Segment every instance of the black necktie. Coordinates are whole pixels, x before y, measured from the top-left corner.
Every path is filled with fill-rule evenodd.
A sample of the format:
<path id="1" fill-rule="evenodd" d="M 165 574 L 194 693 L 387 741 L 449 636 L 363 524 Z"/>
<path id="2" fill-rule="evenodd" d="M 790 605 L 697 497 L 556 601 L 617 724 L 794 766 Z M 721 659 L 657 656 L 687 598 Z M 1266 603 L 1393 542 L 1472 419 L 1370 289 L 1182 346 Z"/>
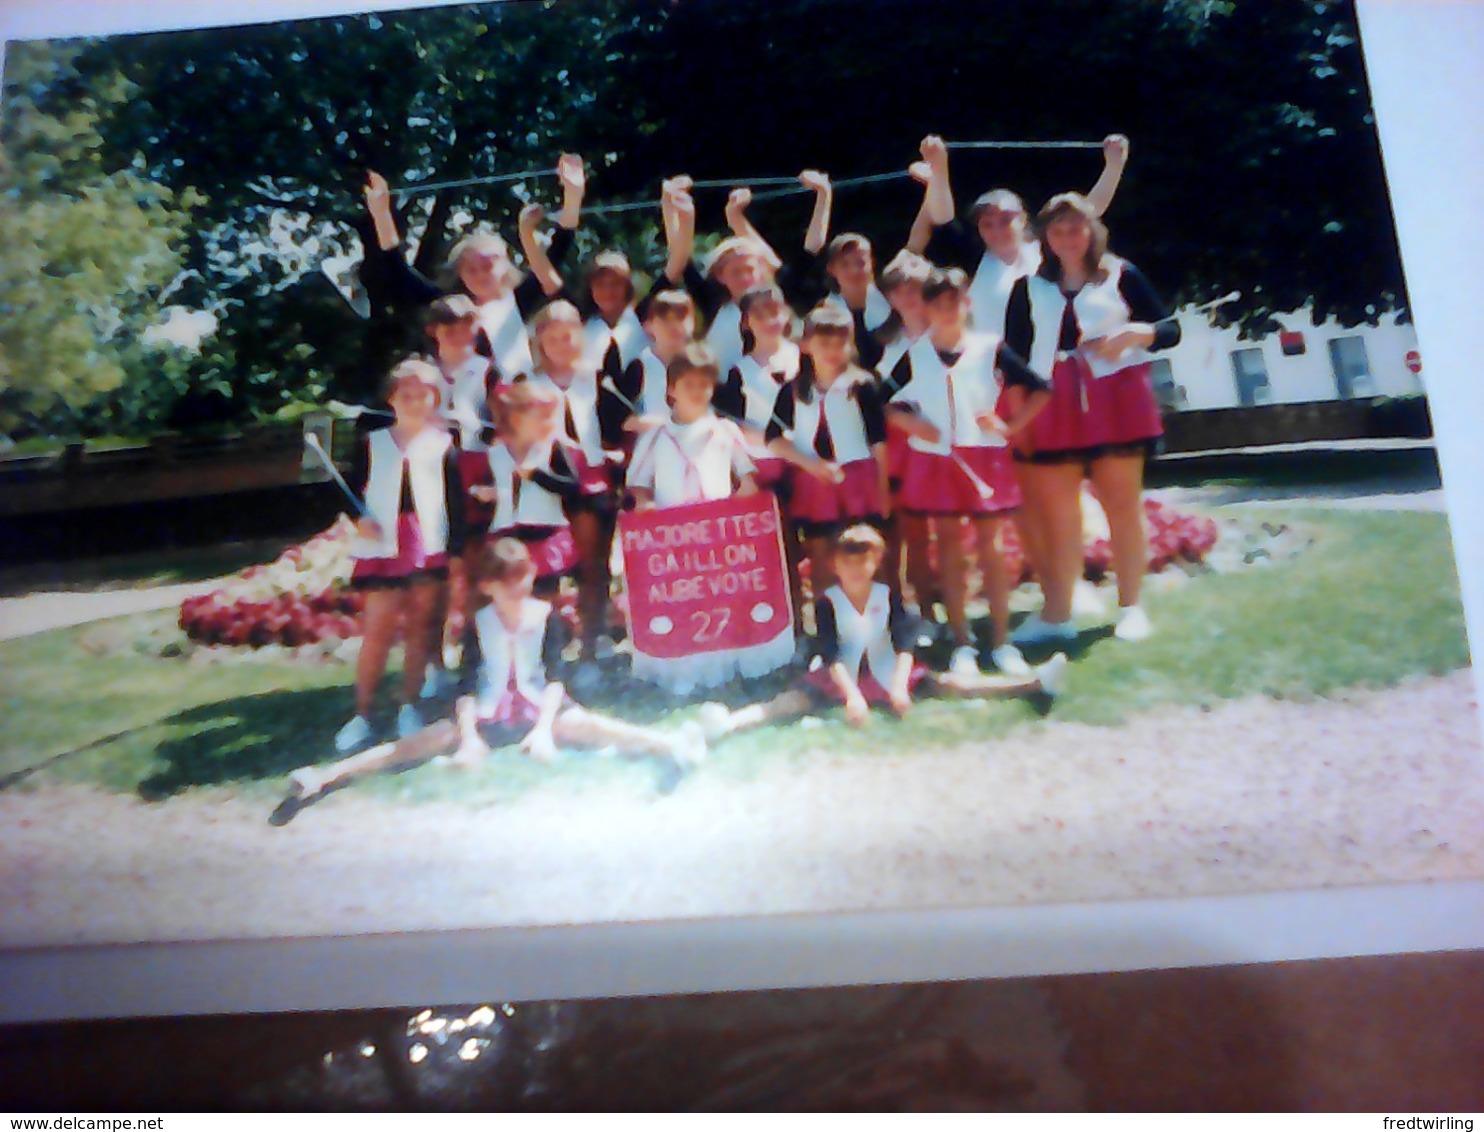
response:
<path id="1" fill-rule="evenodd" d="M 616 339 L 610 338 L 610 342 L 604 354 L 602 365 L 602 372 L 616 382 L 622 377 L 623 371 L 622 354 Z"/>
<path id="2" fill-rule="evenodd" d="M 1079 343 L 1080 335 L 1080 330 L 1073 303 L 1075 296 L 1068 296 L 1059 333 L 1059 349 L 1064 350 L 1076 349 Z"/>
<path id="3" fill-rule="evenodd" d="M 817 454 L 825 460 L 833 462 L 836 457 L 826 413 L 825 395 L 820 394 L 819 413 L 818 423 L 814 439 L 814 447 Z"/>

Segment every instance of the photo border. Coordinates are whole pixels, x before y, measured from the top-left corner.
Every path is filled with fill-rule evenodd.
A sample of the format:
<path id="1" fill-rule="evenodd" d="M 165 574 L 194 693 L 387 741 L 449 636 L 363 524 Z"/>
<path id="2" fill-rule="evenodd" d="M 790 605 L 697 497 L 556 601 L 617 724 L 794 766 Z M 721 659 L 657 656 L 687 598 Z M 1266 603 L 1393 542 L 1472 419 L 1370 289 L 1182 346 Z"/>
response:
<path id="1" fill-rule="evenodd" d="M 225 1012 L 293 1011 L 1061 974 L 1479 948 L 1484 945 L 1483 879 L 1202 897 L 981 908 L 654 921 L 645 923 L 0 951 L 0 1022 Z M 1458 107 L 1484 105 L 1484 73 L 1475 65 L 1484 40 L 1484 3 L 1449 0 L 1356 0 L 1369 80 L 1426 378 L 1470 641 L 1484 641 L 1484 445 L 1484 382 L 1480 382 L 1476 324 L 1484 303 L 1484 227 L 1466 224 L 1484 198 L 1484 131 L 1459 118 Z M 436 6 L 453 0 L 222 0 L 207 13 L 191 0 L 148 0 L 122 5 L 101 0 L 11 0 L 0 12 L 0 40 L 239 25 L 340 14 Z"/>

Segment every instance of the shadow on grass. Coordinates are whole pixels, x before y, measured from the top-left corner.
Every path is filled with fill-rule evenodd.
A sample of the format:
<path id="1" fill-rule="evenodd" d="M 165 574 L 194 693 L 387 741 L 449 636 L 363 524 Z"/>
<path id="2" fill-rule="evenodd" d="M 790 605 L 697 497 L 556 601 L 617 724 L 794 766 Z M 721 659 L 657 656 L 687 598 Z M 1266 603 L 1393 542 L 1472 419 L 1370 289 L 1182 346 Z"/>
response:
<path id="1" fill-rule="evenodd" d="M 194 787 L 258 780 L 282 776 L 297 768 L 334 757 L 333 735 L 349 707 L 347 690 L 341 686 L 317 689 L 270 692 L 233 698 L 189 709 L 161 721 L 178 735 L 159 744 L 156 754 L 164 767 L 139 783 L 138 792 L 147 801 L 161 800 Z"/>
<path id="2" fill-rule="evenodd" d="M 160 743 L 154 753 L 161 768 L 139 783 L 138 794 L 146 801 L 160 801 L 194 788 L 282 779 L 300 767 L 334 761 L 342 757 L 334 748 L 334 734 L 348 711 L 348 690 L 340 686 L 320 689 L 280 691 L 237 697 L 189 709 L 160 722 L 177 736 Z M 600 693 L 583 699 L 588 706 L 638 722 L 655 722 L 681 710 L 685 705 L 651 690 L 648 699 L 636 699 L 637 686 L 611 667 L 597 675 Z M 338 785 L 307 798 L 282 800 L 268 820 L 279 826 L 343 786 Z M 660 796 L 675 791 L 684 773 L 667 760 L 656 760 L 654 788 Z M 425 722 L 453 717 L 453 701 L 447 698 L 420 704 Z M 426 764 L 431 757 L 378 772 L 378 778 L 406 773 Z M 390 719 L 381 719 L 377 742 L 391 737 Z M 393 698 L 383 694 L 378 702 L 389 705 Z M 513 753 L 513 746 L 498 750 Z"/>

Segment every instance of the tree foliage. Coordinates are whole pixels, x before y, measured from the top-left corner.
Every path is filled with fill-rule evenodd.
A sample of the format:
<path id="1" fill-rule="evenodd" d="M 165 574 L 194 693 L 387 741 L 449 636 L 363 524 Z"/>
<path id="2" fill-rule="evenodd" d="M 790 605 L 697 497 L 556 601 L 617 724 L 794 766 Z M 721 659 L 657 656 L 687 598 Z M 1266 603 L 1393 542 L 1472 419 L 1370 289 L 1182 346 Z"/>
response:
<path id="1" fill-rule="evenodd" d="M 89 75 L 76 67 L 76 47 L 24 44 L 13 47 L 7 60 L 4 120 L 0 136 L 0 224 L 7 237 L 5 254 L 0 257 L 0 428 L 11 430 L 43 422 L 52 431 L 100 430 L 103 420 L 80 421 L 79 413 L 123 389 L 133 376 L 152 372 L 168 384 L 183 377 L 178 360 L 144 343 L 145 330 L 158 321 L 162 291 L 176 277 L 192 192 L 177 194 L 130 169 L 110 166 L 102 155 L 101 120 L 131 94 L 117 74 Z"/>
<path id="2" fill-rule="evenodd" d="M 3 208 L 41 208 L 6 229 L 71 233 L 4 262 L 7 293 L 65 260 L 98 267 L 63 277 L 110 295 L 124 326 L 135 326 L 177 265 L 169 253 L 187 194 L 195 205 L 173 298 L 217 314 L 221 327 L 191 368 L 197 416 L 272 412 L 294 397 L 369 396 L 389 353 L 408 339 L 358 319 L 317 268 L 359 256 L 360 183 L 375 167 L 396 186 L 550 168 L 562 149 L 587 157 L 591 202 L 653 198 L 661 176 L 781 175 L 822 167 L 838 178 L 907 166 L 927 132 L 954 139 L 1096 139 L 1117 130 L 1134 139 L 1131 166 L 1109 216 L 1114 248 L 1139 263 L 1171 298 L 1200 301 L 1238 287 L 1244 298 L 1230 310 L 1256 330 L 1270 314 L 1305 304 L 1353 325 L 1407 301 L 1350 0 L 1271 5 L 1212 0 L 1025 0 L 986 6 L 973 0 L 801 0 L 787 7 L 703 0 L 525 0 L 207 31 L 119 37 L 65 49 L 67 66 L 11 62 L 7 146 L 30 193 L 8 193 Z M 553 199 L 551 182 L 539 181 L 448 190 L 408 201 L 404 217 L 422 268 L 433 269 L 457 233 L 478 220 L 510 231 L 525 199 Z M 989 186 L 1013 187 L 1034 207 L 1056 190 L 1091 185 L 1100 164 L 1091 152 L 955 151 L 952 169 L 961 206 Z M 76 396 L 120 382 L 131 334 L 102 335 L 97 315 L 6 324 L 5 353 L 50 350 L 73 338 L 95 342 L 97 364 L 80 368 L 58 353 L 43 365 Z M 865 230 L 887 255 L 904 239 L 920 190 L 907 180 L 839 192 L 835 228 Z M 660 259 L 654 212 L 593 218 L 579 249 L 617 242 L 643 267 Z M 810 202 L 796 197 L 756 203 L 755 220 L 780 243 L 799 239 Z M 16 121 L 81 140 L 58 156 L 38 139 L 22 144 Z M 722 189 L 699 194 L 702 230 L 721 225 Z M 44 210 L 70 210 L 71 228 Z"/>

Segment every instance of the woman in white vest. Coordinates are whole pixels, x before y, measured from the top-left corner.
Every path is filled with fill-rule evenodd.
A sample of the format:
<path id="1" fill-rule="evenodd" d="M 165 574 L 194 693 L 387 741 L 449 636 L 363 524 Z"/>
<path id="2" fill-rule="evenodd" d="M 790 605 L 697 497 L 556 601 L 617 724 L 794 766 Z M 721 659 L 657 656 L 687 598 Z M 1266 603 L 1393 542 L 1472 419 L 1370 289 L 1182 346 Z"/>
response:
<path id="1" fill-rule="evenodd" d="M 397 717 L 398 735 L 408 735 L 423 727 L 415 702 L 423 684 L 437 611 L 448 576 L 448 560 L 461 554 L 464 530 L 461 481 L 454 444 L 437 413 L 444 379 L 436 366 L 418 359 L 399 363 L 388 378 L 388 401 L 395 415 L 391 426 L 368 433 L 349 482 L 361 492 L 365 510 L 349 549 L 354 562 L 350 586 L 366 593 L 362 644 L 356 670 L 355 715 L 337 734 L 336 747 L 344 752 L 363 745 L 373 736 L 370 718 L 374 697 L 400 624 L 405 632 L 402 701 Z"/>
<path id="2" fill-rule="evenodd" d="M 971 275 L 969 296 L 973 329 L 1003 336 L 1006 305 L 1014 283 L 1037 270 L 1041 260 L 1041 248 L 1029 230 L 1027 212 L 1019 195 L 1001 187 L 981 194 L 972 205 L 969 218 L 975 232 L 956 218 L 945 142 L 935 135 L 923 140 L 920 150 L 931 173 L 926 194 L 928 215 L 932 224 L 931 239 L 922 241 L 919 229 L 913 229 L 920 246 L 908 245 L 941 266 L 958 266 Z M 1110 135 L 1103 141 L 1104 171 L 1086 197 L 1099 217 L 1110 207 L 1128 158 L 1128 139 L 1122 135 Z"/>
<path id="3" fill-rule="evenodd" d="M 1044 256 L 1039 271 L 1015 284 L 1007 311 L 1007 344 L 1052 378 L 1052 401 L 1030 425 L 1016 451 L 1017 471 L 1029 506 L 1036 511 L 1040 544 L 1033 555 L 1045 597 L 1043 609 L 1017 628 L 1016 639 L 1026 643 L 1074 638 L 1070 609 L 1074 587 L 1083 570 L 1080 489 L 1086 478 L 1108 518 L 1120 606 L 1115 634 L 1128 641 L 1146 638 L 1152 629 L 1139 601 L 1148 559 L 1142 503 L 1144 465 L 1164 431 L 1150 376 L 1150 351 L 1171 348 L 1181 339 L 1177 320 L 1140 271 L 1107 250 L 1108 235 L 1093 206 L 1078 193 L 1063 193 L 1052 198 L 1036 217 Z"/>
<path id="4" fill-rule="evenodd" d="M 839 581 L 821 594 L 816 610 L 818 625 L 815 648 L 823 663 L 805 678 L 803 688 L 790 689 L 772 700 L 733 711 L 718 703 L 703 704 L 699 720 L 710 743 L 729 734 L 817 714 L 835 705 L 843 705 L 846 722 L 854 727 L 866 724 L 872 706 L 883 707 L 900 717 L 910 712 L 915 694 L 981 699 L 1031 695 L 1056 696 L 1062 689 L 1067 661 L 1063 654 L 1021 675 L 987 676 L 982 674 L 930 673 L 914 660 L 913 647 L 917 632 L 916 621 L 893 588 L 876 580 L 885 554 L 885 541 L 875 528 L 861 524 L 843 530 L 833 547 L 833 572 Z"/>

